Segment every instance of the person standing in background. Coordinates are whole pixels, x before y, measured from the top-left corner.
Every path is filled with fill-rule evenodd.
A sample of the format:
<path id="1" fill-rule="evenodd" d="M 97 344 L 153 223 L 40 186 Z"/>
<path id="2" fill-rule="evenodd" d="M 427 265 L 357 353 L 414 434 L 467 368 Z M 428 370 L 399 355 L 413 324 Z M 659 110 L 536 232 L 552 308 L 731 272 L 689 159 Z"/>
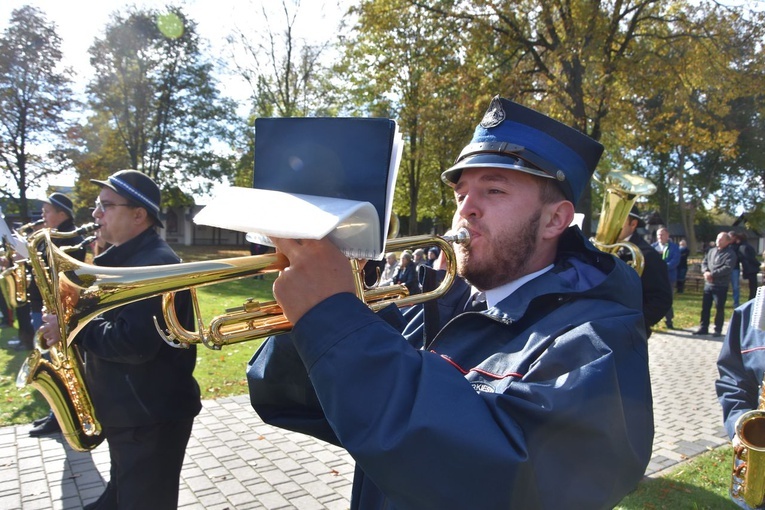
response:
<path id="1" fill-rule="evenodd" d="M 63 233 L 75 231 L 73 203 L 66 195 L 56 192 L 43 199 L 42 212 L 43 228 L 54 229 Z M 31 278 L 28 290 L 30 309 L 30 317 L 33 331 L 37 332 L 42 324 L 43 307 L 44 305 L 42 296 L 36 283 L 35 278 Z M 52 408 L 48 415 L 33 421 L 33 427 L 29 432 L 30 437 L 39 437 L 59 432 L 61 429 Z M 50 242 L 59 247 L 76 246 L 82 243 L 83 237 L 79 235 L 65 238 L 52 237 Z M 85 261 L 86 248 L 82 246 L 77 249 L 66 254 L 80 261 Z M 43 250 L 43 260 L 46 267 L 48 260 Z"/>
<path id="2" fill-rule="evenodd" d="M 635 245 L 644 256 L 644 269 L 640 277 L 642 292 L 643 313 L 646 332 L 649 339 L 652 332 L 651 328 L 665 316 L 672 305 L 672 291 L 666 266 L 661 256 L 643 237 L 638 230 L 645 228 L 646 224 L 642 218 L 637 206 L 633 206 L 620 232 L 619 240 Z M 626 261 L 632 257 L 628 250 L 620 250 L 619 257 Z"/>
<path id="3" fill-rule="evenodd" d="M 657 232 L 657 241 L 651 245 L 661 256 L 666 265 L 671 290 L 673 295 L 677 279 L 677 269 L 680 262 L 680 255 L 678 245 L 671 241 L 669 231 L 666 226 L 660 226 Z M 670 302 L 670 306 L 665 316 L 665 321 L 667 329 L 674 329 L 673 319 L 674 315 L 672 304 Z"/>
<path id="4" fill-rule="evenodd" d="M 757 280 L 757 276 L 760 270 L 760 264 L 757 258 L 755 249 L 747 242 L 747 235 L 743 232 L 734 232 L 734 248 L 737 253 L 740 270 L 743 277 L 748 283 L 748 300 L 754 299 L 756 293 L 758 284 Z M 738 307 L 734 299 L 734 308 Z"/>
<path id="5" fill-rule="evenodd" d="M 730 231 L 729 234 L 731 241 L 731 246 L 736 256 L 735 264 L 731 274 L 731 290 L 733 301 L 733 308 L 737 308 L 740 304 L 740 284 L 741 266 L 738 248 L 738 242 L 737 233 L 734 231 Z"/>
<path id="6" fill-rule="evenodd" d="M 686 279 L 688 268 L 688 259 L 690 252 L 685 239 L 679 241 L 679 247 L 680 261 L 678 265 L 677 285 L 676 286 L 677 293 L 684 293 Z"/>
<path id="7" fill-rule="evenodd" d="M 732 271 L 735 265 L 736 255 L 731 246 L 731 238 L 727 232 L 720 232 L 717 237 L 715 247 L 709 250 L 702 261 L 701 269 L 705 280 L 702 301 L 702 306 L 699 329 L 694 332 L 698 335 L 704 335 L 709 334 L 709 328 L 712 304 L 714 303 L 716 309 L 713 336 L 717 337 L 722 336 L 722 331 L 725 315 L 725 304 Z"/>

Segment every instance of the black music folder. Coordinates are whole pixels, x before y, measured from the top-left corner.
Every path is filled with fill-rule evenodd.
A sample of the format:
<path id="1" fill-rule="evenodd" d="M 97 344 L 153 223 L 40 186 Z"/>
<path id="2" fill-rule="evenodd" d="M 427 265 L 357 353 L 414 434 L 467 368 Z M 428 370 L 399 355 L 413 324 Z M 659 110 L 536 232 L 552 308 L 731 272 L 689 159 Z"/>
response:
<path id="1" fill-rule="evenodd" d="M 355 258 L 379 258 L 383 253 L 391 212 L 393 195 L 403 144 L 394 120 L 380 118 L 264 118 L 256 120 L 255 153 L 253 188 L 229 188 L 219 193 L 212 202 L 195 217 L 195 223 L 248 232 L 247 239 L 260 244 L 271 244 L 268 236 L 319 239 L 328 235 L 347 256 Z"/>

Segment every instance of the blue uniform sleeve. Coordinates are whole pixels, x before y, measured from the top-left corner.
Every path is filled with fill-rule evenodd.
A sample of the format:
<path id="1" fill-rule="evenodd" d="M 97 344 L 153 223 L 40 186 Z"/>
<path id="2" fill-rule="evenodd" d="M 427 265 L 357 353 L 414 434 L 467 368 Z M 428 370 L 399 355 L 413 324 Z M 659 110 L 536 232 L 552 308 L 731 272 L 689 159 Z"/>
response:
<path id="1" fill-rule="evenodd" d="M 723 419 L 726 430 L 731 440 L 735 434 L 735 423 L 742 414 L 758 408 L 758 400 L 765 370 L 765 332 L 749 327 L 753 302 L 751 301 L 734 311 L 729 324 L 728 331 L 717 362 L 719 375 L 715 385 L 717 393 L 723 412 Z"/>

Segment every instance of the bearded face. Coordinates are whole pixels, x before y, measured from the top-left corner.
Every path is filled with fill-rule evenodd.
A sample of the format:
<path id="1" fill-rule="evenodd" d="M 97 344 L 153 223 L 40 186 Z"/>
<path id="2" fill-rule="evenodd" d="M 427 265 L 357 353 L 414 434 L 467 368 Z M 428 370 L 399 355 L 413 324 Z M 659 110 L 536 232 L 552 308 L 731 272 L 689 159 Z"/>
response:
<path id="1" fill-rule="evenodd" d="M 533 260 L 537 249 L 542 211 L 539 195 L 539 185 L 536 178 L 520 172 L 492 169 L 477 169 L 464 172 L 454 189 L 458 207 L 453 220 L 453 229 L 467 228 L 472 236 L 469 246 L 456 246 L 457 271 L 459 275 L 480 290 L 492 289 L 530 273 L 529 268 L 537 261 Z"/>

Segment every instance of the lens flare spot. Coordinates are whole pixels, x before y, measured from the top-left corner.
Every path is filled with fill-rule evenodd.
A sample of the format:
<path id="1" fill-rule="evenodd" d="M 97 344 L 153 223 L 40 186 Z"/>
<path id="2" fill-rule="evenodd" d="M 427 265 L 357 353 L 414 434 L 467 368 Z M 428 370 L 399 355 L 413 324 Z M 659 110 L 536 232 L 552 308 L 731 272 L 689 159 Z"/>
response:
<path id="1" fill-rule="evenodd" d="M 166 37 L 170 39 L 176 39 L 182 36 L 184 32 L 184 27 L 183 22 L 177 14 L 173 13 L 167 13 L 158 16 L 157 21 L 157 26 L 160 32 Z"/>

